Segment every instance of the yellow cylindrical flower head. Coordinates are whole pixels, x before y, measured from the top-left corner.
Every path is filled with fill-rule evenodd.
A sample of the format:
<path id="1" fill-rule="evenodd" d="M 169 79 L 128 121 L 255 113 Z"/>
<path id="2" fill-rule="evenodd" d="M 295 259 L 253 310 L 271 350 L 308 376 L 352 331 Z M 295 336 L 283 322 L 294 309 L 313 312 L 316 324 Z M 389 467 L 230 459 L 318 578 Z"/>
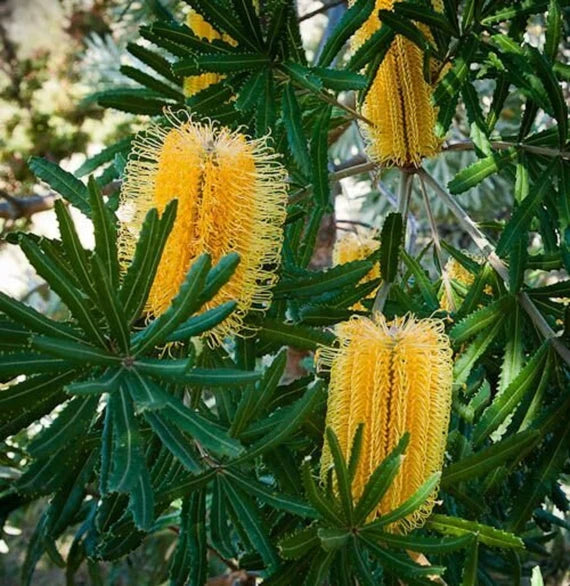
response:
<path id="1" fill-rule="evenodd" d="M 344 233 L 341 237 L 336 240 L 333 250 L 333 265 L 336 266 L 353 261 L 366 259 L 374 252 L 378 249 L 380 245 L 379 241 L 375 238 L 376 234 L 375 230 L 368 230 L 357 233 L 351 232 Z M 380 265 L 377 261 L 370 271 L 359 283 L 362 284 L 380 278 Z M 359 302 L 352 307 L 356 310 L 365 310 L 365 307 Z M 376 296 L 374 291 L 367 296 L 370 298 Z"/>
<path id="2" fill-rule="evenodd" d="M 440 151 L 441 142 L 435 133 L 436 119 L 436 111 L 432 103 L 432 86 L 425 81 L 423 73 L 423 53 L 413 42 L 398 34 L 377 71 L 376 76 L 362 105 L 362 113 L 373 125 L 362 125 L 370 158 L 380 164 L 403 166 L 419 166 L 423 157 L 432 157 Z M 377 10 L 393 8 L 394 0 L 376 0 L 375 10 L 354 37 L 354 49 L 363 44 L 381 25 Z M 430 39 L 429 28 L 419 25 L 426 35 Z M 433 4 L 435 9 L 439 8 L 441 3 L 436 0 Z"/>
<path id="3" fill-rule="evenodd" d="M 398 474 L 370 518 L 390 512 L 412 495 L 433 473 L 441 470 L 446 445 L 451 403 L 452 375 L 452 352 L 442 321 L 433 319 L 417 320 L 410 316 L 387 322 L 382 314 L 377 314 L 374 319 L 355 317 L 339 326 L 337 332 L 340 344 L 339 348 L 322 348 L 318 353 L 317 366 L 321 369 L 330 369 L 330 379 L 326 423 L 337 435 L 344 456 L 348 461 L 354 435 L 359 425 L 364 423 L 361 453 L 352 486 L 354 499 L 360 497 L 369 478 L 385 457 L 389 455 L 405 432 L 410 432 L 410 441 Z M 431 512 L 437 493 L 436 488 L 422 506 L 407 517 L 389 527 L 393 531 L 404 532 L 412 528 L 420 526 Z M 331 451 L 325 441 L 321 462 L 321 475 L 324 480 L 332 464 Z"/>
<path id="4" fill-rule="evenodd" d="M 209 332 L 209 342 L 218 343 L 228 334 L 247 334 L 242 318 L 251 310 L 262 310 L 270 304 L 271 288 L 277 279 L 276 271 L 280 258 L 287 199 L 286 172 L 277 155 L 267 144 L 267 138 L 251 140 L 241 133 L 193 121 L 188 115 L 167 113 L 169 126 L 154 125 L 135 139 L 121 194 L 121 211 L 124 218 L 119 235 L 120 252 L 125 263 L 130 262 L 138 233 L 147 212 L 155 206 L 160 214 L 171 200 L 178 199 L 177 216 L 163 253 L 147 303 L 147 312 L 155 316 L 164 312 L 178 292 L 192 262 L 203 253 L 210 253 L 213 264 L 232 251 L 240 254 L 240 263 L 229 281 L 204 308 L 208 309 L 226 301 L 235 300 L 238 308 L 221 324 Z"/>

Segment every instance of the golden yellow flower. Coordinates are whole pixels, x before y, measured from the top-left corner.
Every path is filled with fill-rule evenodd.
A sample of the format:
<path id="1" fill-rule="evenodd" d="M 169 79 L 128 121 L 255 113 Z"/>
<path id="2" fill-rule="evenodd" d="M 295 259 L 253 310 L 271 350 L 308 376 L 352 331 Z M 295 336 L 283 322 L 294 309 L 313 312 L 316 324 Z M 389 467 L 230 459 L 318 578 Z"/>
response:
<path id="1" fill-rule="evenodd" d="M 444 277 L 459 284 L 468 289 L 474 282 L 476 276 L 468 270 L 453 257 L 450 257 L 445 266 Z M 456 308 L 452 308 L 448 297 L 443 288 L 440 297 L 440 307 L 448 312 Z M 481 265 L 482 265 L 484 261 L 483 257 L 477 255 L 469 254 L 468 255 L 471 259 Z M 492 293 L 492 289 L 489 285 L 485 285 L 484 292 L 490 296 Z M 460 303 L 461 300 L 458 295 L 456 300 Z"/>
<path id="2" fill-rule="evenodd" d="M 353 438 L 359 424 L 364 423 L 361 453 L 352 488 L 355 500 L 360 497 L 368 479 L 380 463 L 393 449 L 406 431 L 410 432 L 410 441 L 398 474 L 371 518 L 392 511 L 409 497 L 435 472 L 441 470 L 446 443 L 451 403 L 452 375 L 452 352 L 442 321 L 433 319 L 417 320 L 410 316 L 387 322 L 382 314 L 377 314 L 374 319 L 354 317 L 338 327 L 339 348 L 321 348 L 316 362 L 320 369 L 331 369 L 326 424 L 336 433 L 345 458 L 349 458 Z M 404 532 L 423 523 L 432 510 L 437 493 L 436 488 L 423 505 L 407 517 L 392 526 L 391 530 Z M 324 479 L 332 462 L 329 446 L 325 441 L 321 463 L 321 474 Z"/>
<path id="3" fill-rule="evenodd" d="M 122 223 L 119 240 L 121 255 L 126 264 L 130 261 L 140 226 L 149 209 L 156 207 L 160 214 L 171 200 L 178 198 L 178 212 L 172 231 L 166 244 L 148 300 L 147 311 L 152 315 L 158 315 L 165 311 L 178 291 L 193 260 L 203 253 L 209 253 L 214 264 L 231 251 L 239 253 L 241 260 L 232 278 L 204 308 L 207 309 L 229 300 L 238 302 L 237 310 L 208 334 L 211 343 L 219 343 L 227 334 L 246 333 L 242 318 L 251 310 L 262 310 L 270 304 L 272 286 L 277 279 L 275 271 L 279 262 L 283 235 L 282 227 L 286 214 L 286 171 L 265 139 L 251 140 L 241 133 L 194 121 L 184 112 L 175 115 L 167 112 L 169 126 L 155 125 L 135 139 L 121 194 L 122 212 L 131 216 Z"/>
<path id="4" fill-rule="evenodd" d="M 335 266 L 353 261 L 366 259 L 375 251 L 379 248 L 380 244 L 376 238 L 376 232 L 373 230 L 361 231 L 358 233 L 348 232 L 344 233 L 341 237 L 336 240 L 333 250 L 333 265 Z M 359 282 L 362 284 L 380 278 L 380 263 L 376 262 L 370 272 Z M 352 307 L 356 310 L 364 310 L 366 309 L 360 301 Z M 369 294 L 367 298 L 373 298 L 377 292 L 374 291 Z"/>
<path id="5" fill-rule="evenodd" d="M 441 141 L 435 134 L 436 111 L 432 103 L 432 86 L 425 81 L 423 73 L 423 53 L 413 42 L 401 35 L 397 35 L 377 72 L 376 76 L 362 105 L 362 114 L 371 121 L 374 125 L 361 125 L 366 138 L 368 153 L 372 160 L 382 164 L 402 166 L 419 166 L 423 157 L 432 157 L 440 151 Z M 393 8 L 394 0 L 376 0 L 375 10 L 354 37 L 354 47 L 358 49 L 381 25 L 377 10 Z M 441 0 L 435 0 L 432 4 L 437 11 L 443 7 Z M 419 25 L 426 35 L 430 39 L 429 28 Z"/>
<path id="6" fill-rule="evenodd" d="M 235 45 L 235 41 L 226 35 L 222 35 L 217 31 L 198 13 L 194 10 L 190 10 L 186 18 L 186 24 L 192 31 L 197 36 L 210 42 L 221 39 Z M 222 80 L 224 76 L 216 73 L 209 72 L 198 75 L 190 76 L 185 78 L 183 90 L 185 96 L 190 97 L 212 85 Z"/>

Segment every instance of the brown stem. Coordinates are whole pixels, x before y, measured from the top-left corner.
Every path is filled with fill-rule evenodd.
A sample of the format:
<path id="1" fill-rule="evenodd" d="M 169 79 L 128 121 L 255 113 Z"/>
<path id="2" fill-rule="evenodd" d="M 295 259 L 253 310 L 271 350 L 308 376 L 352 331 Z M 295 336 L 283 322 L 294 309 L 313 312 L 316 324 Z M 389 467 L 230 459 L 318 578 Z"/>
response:
<path id="1" fill-rule="evenodd" d="M 420 168 L 416 171 L 436 193 L 443 202 L 453 213 L 463 228 L 483 253 L 489 263 L 504 281 L 508 284 L 509 278 L 509 273 L 506 266 L 496 253 L 494 248 L 465 211 L 439 184 L 425 169 Z M 566 364 L 570 366 L 570 349 L 565 346 L 534 304 L 526 292 L 519 292 L 517 297 L 520 304 L 526 312 L 537 329 L 545 339 L 549 339 L 556 351 Z"/>
<path id="2" fill-rule="evenodd" d="M 422 193 L 425 206 L 433 238 L 435 253 L 442 272 L 442 278 L 449 307 L 453 312 L 456 309 L 448 274 L 443 262 L 441 246 L 437 226 L 426 190 L 424 180 L 422 176 L 420 176 L 420 189 Z"/>
<path id="3" fill-rule="evenodd" d="M 570 152 L 527 144 L 519 142 L 513 143 L 506 141 L 491 141 L 491 146 L 497 150 L 505 150 L 513 147 L 521 149 L 531 153 L 553 157 L 560 157 L 566 160 L 570 160 Z M 466 140 L 457 142 L 444 146 L 442 150 L 445 151 L 470 151 L 475 149 L 474 145 L 472 141 L 468 139 Z"/>

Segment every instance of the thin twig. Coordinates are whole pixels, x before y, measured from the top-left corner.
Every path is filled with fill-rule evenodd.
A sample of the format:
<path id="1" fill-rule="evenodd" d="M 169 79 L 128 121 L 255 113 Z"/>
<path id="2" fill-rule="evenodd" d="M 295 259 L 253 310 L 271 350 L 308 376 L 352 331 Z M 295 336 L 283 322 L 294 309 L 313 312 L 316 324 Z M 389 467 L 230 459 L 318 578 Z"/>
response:
<path id="1" fill-rule="evenodd" d="M 451 287 L 451 285 L 447 271 L 443 262 L 441 245 L 437 226 L 426 190 L 423 177 L 420 174 L 419 178 L 420 182 L 420 189 L 422 193 L 428 219 L 433 238 L 435 253 L 442 272 L 442 278 L 449 307 L 453 312 L 456 309 Z"/>
<path id="2" fill-rule="evenodd" d="M 311 18 L 319 14 L 327 11 L 346 2 L 346 0 L 335 0 L 325 4 L 319 8 L 300 16 L 298 19 L 298 22 L 301 22 Z"/>
<path id="3" fill-rule="evenodd" d="M 496 253 L 492 245 L 461 206 L 439 184 L 425 169 L 420 168 L 416 171 L 436 193 L 443 202 L 453 213 L 463 228 L 483 253 L 489 263 L 507 285 L 509 281 L 509 273 L 506 266 Z M 520 304 L 529 316 L 534 325 L 544 338 L 550 340 L 554 348 L 564 362 L 570 366 L 570 349 L 563 344 L 525 291 L 518 293 L 517 297 Z"/>
<path id="4" fill-rule="evenodd" d="M 530 153 L 553 157 L 560 157 L 566 160 L 570 160 L 570 152 L 527 144 L 519 142 L 513 143 L 506 141 L 491 141 L 491 146 L 497 150 L 505 150 L 513 147 L 524 150 Z M 442 150 L 447 152 L 452 151 L 469 151 L 474 150 L 475 146 L 471 140 L 467 139 L 444 146 Z"/>

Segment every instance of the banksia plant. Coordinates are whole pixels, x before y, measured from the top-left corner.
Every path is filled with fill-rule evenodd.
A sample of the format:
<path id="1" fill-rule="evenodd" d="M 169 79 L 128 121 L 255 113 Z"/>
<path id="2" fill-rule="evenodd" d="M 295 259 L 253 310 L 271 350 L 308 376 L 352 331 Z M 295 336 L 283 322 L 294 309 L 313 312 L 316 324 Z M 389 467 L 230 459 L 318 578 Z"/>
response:
<path id="1" fill-rule="evenodd" d="M 369 478 L 376 468 L 392 451 L 406 432 L 410 432 L 410 441 L 405 458 L 395 479 L 373 513 L 373 517 L 391 512 L 413 494 L 432 474 L 441 470 L 447 438 L 451 404 L 452 372 L 452 351 L 441 321 L 430 319 L 418 320 L 410 316 L 388 322 L 381 313 L 372 318 L 353 318 L 337 327 L 339 348 L 321 348 L 318 358 L 318 369 L 330 370 L 330 380 L 326 424 L 337 436 L 345 458 L 349 459 L 352 440 L 359 425 L 364 424 L 362 444 L 359 462 L 353 479 L 352 490 L 354 498 L 360 497 Z M 394 531 L 406 531 L 422 525 L 434 506 L 438 490 L 434 490 L 421 506 L 393 527 Z M 332 463 L 330 448 L 325 443 L 321 461 L 321 476 L 325 478 Z"/>
<path id="2" fill-rule="evenodd" d="M 22 565 L 23 586 L 47 581 L 31 574 L 44 555 L 66 571 L 58 580 L 47 563 L 51 582 L 73 583 L 76 571 L 108 577 L 111 562 L 127 583 L 201 586 L 229 582 L 321 586 L 442 583 L 459 586 L 519 584 L 541 565 L 546 584 L 558 582 L 560 566 L 545 555 L 565 540 L 559 511 L 568 511 L 570 340 L 570 174 L 561 31 L 568 30 L 563 1 L 485 2 L 354 0 L 303 10 L 294 0 L 154 0 L 150 2 L 98 3 L 98 24 L 108 4 L 128 22 L 142 13 L 141 43 L 129 35 L 128 51 L 137 61 L 120 69 L 129 84 L 96 92 L 98 105 L 130 113 L 108 137 L 122 136 L 72 170 L 74 155 L 63 168 L 54 162 L 65 153 L 34 144 L 51 158 L 33 158 L 29 169 L 49 187 L 49 197 L 3 197 L 0 206 L 6 244 L 17 245 L 52 295 L 47 316 L 33 290 L 19 300 L 0 292 L 0 519 L 16 525 L 43 507 Z M 53 206 L 59 228 L 46 237 L 31 233 L 27 215 Z M 23 559 L 20 539 L 5 530 L 0 541 L 3 571 Z M 329 19 L 326 38 L 310 40 L 315 53 L 305 52 L 304 35 L 316 16 Z M 142 552 L 153 557 L 133 576 L 125 558 L 136 559 Z M 80 230 L 91 220 L 95 244 L 83 247 Z M 421 161 L 438 153 L 441 137 L 453 127 L 448 144 L 436 161 Z M 493 208 L 480 181 L 493 188 Z M 343 236 L 347 221 L 359 230 Z"/>
<path id="3" fill-rule="evenodd" d="M 231 280 L 212 301 L 212 306 L 235 299 L 238 308 L 229 318 L 208 334 L 210 341 L 219 343 L 229 333 L 248 334 L 243 318 L 251 310 L 259 311 L 268 307 L 280 257 L 286 201 L 285 170 L 265 139 L 250 140 L 242 133 L 229 131 L 211 124 L 200 124 L 183 114 L 168 114 L 169 124 L 165 126 L 154 125 L 135 139 L 131 157 L 125 171 L 125 179 L 121 194 L 121 203 L 124 220 L 121 225 L 119 242 L 123 263 L 130 262 L 137 235 L 146 214 L 155 206 L 161 213 L 172 199 L 178 199 L 178 214 L 157 271 L 147 303 L 148 314 L 159 317 L 169 306 L 193 261 L 201 254 L 208 253 L 215 262 L 228 253 L 235 252 L 240 255 L 240 263 Z"/>
<path id="4" fill-rule="evenodd" d="M 376 232 L 371 230 L 356 232 L 345 232 L 336 241 L 333 250 L 333 265 L 336 266 L 346 263 L 358 260 L 365 260 L 376 251 L 380 247 L 380 243 L 376 238 Z M 360 284 L 366 283 L 373 280 L 380 278 L 380 266 L 379 262 L 375 262 L 372 269 L 361 279 Z M 361 302 L 357 302 L 352 308 L 356 310 L 364 310 L 365 308 Z M 367 298 L 373 298 L 377 292 L 374 291 L 368 294 Z"/>
<path id="5" fill-rule="evenodd" d="M 405 36 L 397 35 L 379 68 L 361 107 L 361 113 L 372 123 L 361 126 L 367 142 L 367 150 L 371 159 L 381 164 L 401 166 L 419 166 L 423 157 L 431 157 L 439 152 L 441 141 L 436 135 L 436 110 L 432 102 L 432 87 L 424 78 L 423 65 L 424 57 L 420 48 Z M 382 25 L 377 13 L 381 9 L 392 9 L 395 4 L 394 0 L 376 0 L 375 8 L 373 12 L 354 37 L 353 46 L 355 50 L 373 35 Z"/>

